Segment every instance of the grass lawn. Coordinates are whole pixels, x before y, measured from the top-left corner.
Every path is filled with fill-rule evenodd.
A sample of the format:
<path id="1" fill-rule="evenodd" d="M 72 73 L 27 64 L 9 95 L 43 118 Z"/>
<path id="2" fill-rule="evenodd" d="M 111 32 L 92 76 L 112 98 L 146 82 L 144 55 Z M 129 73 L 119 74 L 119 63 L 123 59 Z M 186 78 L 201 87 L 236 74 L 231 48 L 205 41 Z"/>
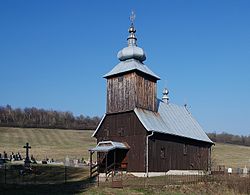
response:
<path id="1" fill-rule="evenodd" d="M 5 195 L 16 194 L 47 194 L 71 194 L 94 195 L 185 195 L 205 194 L 216 195 L 216 194 L 223 195 L 234 195 L 238 193 L 232 189 L 228 188 L 225 184 L 217 183 L 210 183 L 208 184 L 202 183 L 194 185 L 190 184 L 191 185 L 173 186 L 169 186 L 161 188 L 136 188 L 138 189 L 126 188 L 121 189 L 104 187 L 98 187 L 90 186 L 86 188 L 85 184 L 81 182 L 73 182 L 75 183 L 52 185 L 40 185 L 36 186 L 32 185 L 18 186 L 14 185 L 10 185 L 2 189 L 1 194 L 7 194 Z M 1 185 L 0 188 L 1 191 Z"/>
<path id="2" fill-rule="evenodd" d="M 187 185 L 169 186 L 161 188 L 140 188 L 136 189 L 126 188 L 121 189 L 107 188 L 108 187 L 101 188 L 93 187 L 89 189 L 85 192 L 80 193 L 82 194 L 91 195 L 128 195 L 126 194 L 133 195 L 184 195 L 209 194 L 213 195 L 217 194 L 224 195 L 235 195 L 235 191 L 232 190 L 222 184 L 212 183 L 207 184 L 203 183 L 199 183 L 201 184 L 191 185 L 193 184 Z"/>
<path id="3" fill-rule="evenodd" d="M 91 137 L 93 131 L 84 130 L 64 130 L 56 129 L 22 128 L 16 128 L 0 127 L 0 153 L 4 154 L 3 151 L 7 151 L 8 155 L 12 152 L 16 153 L 19 151 L 24 158 L 25 154 L 25 150 L 23 147 L 27 141 L 31 146 L 30 154 L 33 154 L 37 160 L 41 160 L 47 158 L 52 158 L 56 160 L 64 161 L 67 155 L 70 159 L 81 159 L 83 156 L 85 160 L 89 158 L 88 148 L 92 147 L 96 145 L 95 139 Z"/>

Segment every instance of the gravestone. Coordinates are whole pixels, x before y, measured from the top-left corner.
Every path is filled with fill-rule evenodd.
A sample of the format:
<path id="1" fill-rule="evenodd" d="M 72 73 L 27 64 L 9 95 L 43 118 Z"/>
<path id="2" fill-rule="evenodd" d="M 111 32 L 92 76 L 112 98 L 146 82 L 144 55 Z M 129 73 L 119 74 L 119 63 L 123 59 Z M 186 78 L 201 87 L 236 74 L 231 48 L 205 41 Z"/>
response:
<path id="1" fill-rule="evenodd" d="M 8 158 L 7 153 L 4 151 L 3 157 L 6 161 Z"/>
<path id="2" fill-rule="evenodd" d="M 70 160 L 68 156 L 65 158 L 65 166 L 70 166 Z"/>
<path id="3" fill-rule="evenodd" d="M 248 168 L 245 166 L 243 169 L 243 177 L 246 177 L 248 173 Z"/>
<path id="4" fill-rule="evenodd" d="M 228 168 L 228 174 L 232 174 L 232 168 Z"/>
<path id="5" fill-rule="evenodd" d="M 31 145 L 30 147 L 29 143 L 26 143 L 26 145 L 22 147 L 26 149 L 26 157 L 24 162 L 24 166 L 26 167 L 30 167 L 31 159 L 30 161 L 29 154 L 29 149 L 31 149 Z"/>
<path id="6" fill-rule="evenodd" d="M 79 166 L 78 163 L 78 159 L 74 159 L 73 161 L 74 165 L 74 167 L 78 167 Z"/>
<path id="7" fill-rule="evenodd" d="M 242 174 L 242 169 L 241 168 L 237 168 L 236 170 L 237 174 Z"/>

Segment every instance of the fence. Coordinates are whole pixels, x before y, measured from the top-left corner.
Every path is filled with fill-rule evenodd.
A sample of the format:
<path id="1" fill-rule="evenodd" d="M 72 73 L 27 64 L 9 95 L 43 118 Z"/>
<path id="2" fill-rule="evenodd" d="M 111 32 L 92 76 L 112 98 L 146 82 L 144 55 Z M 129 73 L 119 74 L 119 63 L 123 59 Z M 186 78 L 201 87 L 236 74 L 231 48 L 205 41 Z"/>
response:
<path id="1" fill-rule="evenodd" d="M 88 168 L 82 167 L 76 167 L 58 166 L 38 165 L 34 165 L 32 166 L 28 169 L 23 167 L 23 165 L 8 165 L 6 164 L 1 167 L 0 168 L 0 184 L 57 184 L 70 182 L 75 181 L 79 181 L 87 178 L 89 173 Z"/>
<path id="2" fill-rule="evenodd" d="M 102 187 L 118 187 L 141 188 L 151 188 L 149 187 L 158 188 L 169 188 L 172 186 L 180 186 L 192 184 L 199 184 L 203 183 L 206 184 L 210 182 L 221 183 L 225 184 L 229 188 L 233 189 L 237 192 L 248 194 L 250 194 L 250 174 L 245 175 L 241 174 L 237 174 L 207 175 L 203 174 L 191 175 L 168 175 L 166 172 L 164 176 L 150 177 L 136 177 L 128 173 L 116 172 L 117 173 L 112 172 L 107 181 L 104 175 L 99 175 L 92 179 L 88 178 L 89 176 L 89 167 L 71 167 L 59 166 L 39 165 L 35 165 L 30 168 L 32 169 L 26 169 L 21 165 L 5 165 L 0 168 L 0 184 L 63 184 L 67 183 L 74 184 L 80 184 L 80 189 L 84 186 L 80 182 L 85 181 L 84 185 L 85 187 L 95 185 Z M 61 185 L 61 187 L 69 185 Z"/>
<path id="3" fill-rule="evenodd" d="M 179 186 L 197 184 L 218 183 L 222 183 L 237 192 L 243 193 L 250 194 L 250 175 L 235 174 L 227 175 L 229 174 L 217 175 L 207 175 L 203 174 L 191 175 L 168 175 L 166 174 L 162 176 L 152 177 L 136 177 L 132 175 L 126 174 L 114 174 L 114 177 L 109 177 L 107 181 L 105 176 L 99 176 L 97 184 L 101 187 L 118 187 L 123 188 L 121 187 L 138 188 L 168 188 L 172 186 Z"/>

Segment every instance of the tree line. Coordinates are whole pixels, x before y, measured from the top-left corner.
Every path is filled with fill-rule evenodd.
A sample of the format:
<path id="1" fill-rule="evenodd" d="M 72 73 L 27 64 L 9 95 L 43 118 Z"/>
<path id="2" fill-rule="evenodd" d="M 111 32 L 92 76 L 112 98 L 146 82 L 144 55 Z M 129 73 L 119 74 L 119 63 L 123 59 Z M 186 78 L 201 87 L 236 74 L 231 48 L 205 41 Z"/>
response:
<path id="1" fill-rule="evenodd" d="M 22 108 L 13 108 L 9 105 L 4 106 L 0 106 L 0 126 L 5 127 L 11 127 L 34 128 L 48 128 L 71 129 L 87 129 L 91 130 L 96 128 L 100 120 L 101 119 L 97 116 L 92 117 L 80 115 L 81 116 L 74 116 L 73 113 L 68 111 L 64 112 L 52 110 L 39 109 L 34 107 L 21 109 Z"/>
<path id="2" fill-rule="evenodd" d="M 241 145 L 246 146 L 250 146 L 250 134 L 249 136 L 245 136 L 241 135 L 242 136 L 230 134 L 223 132 L 219 134 L 215 133 L 207 133 L 210 139 L 214 142 L 224 143 L 233 144 Z"/>
<path id="3" fill-rule="evenodd" d="M 39 109 L 34 107 L 21 109 L 22 108 L 13 108 L 9 105 L 4 106 L 0 106 L 0 126 L 5 127 L 10 127 L 33 128 L 47 128 L 70 129 L 87 129 L 92 130 L 96 128 L 100 121 L 100 117 L 96 116 L 92 117 L 80 115 L 81 116 L 74 116 L 73 113 L 68 111 L 64 112 L 52 110 Z M 236 135 L 226 133 L 224 132 L 219 134 L 215 133 L 207 133 L 210 138 L 213 142 L 235 144 L 239 145 L 250 146 L 250 136 Z"/>

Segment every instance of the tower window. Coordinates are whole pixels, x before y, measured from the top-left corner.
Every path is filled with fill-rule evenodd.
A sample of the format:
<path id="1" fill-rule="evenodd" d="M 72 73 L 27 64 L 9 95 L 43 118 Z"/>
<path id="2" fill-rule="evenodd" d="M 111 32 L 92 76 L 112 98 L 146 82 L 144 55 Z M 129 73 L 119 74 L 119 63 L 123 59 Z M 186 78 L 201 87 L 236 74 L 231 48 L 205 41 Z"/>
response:
<path id="1" fill-rule="evenodd" d="M 118 82 L 122 82 L 123 80 L 123 76 L 119 76 L 118 78 Z"/>
<path id="2" fill-rule="evenodd" d="M 120 128 L 118 132 L 119 136 L 124 136 L 124 129 L 122 128 Z"/>

